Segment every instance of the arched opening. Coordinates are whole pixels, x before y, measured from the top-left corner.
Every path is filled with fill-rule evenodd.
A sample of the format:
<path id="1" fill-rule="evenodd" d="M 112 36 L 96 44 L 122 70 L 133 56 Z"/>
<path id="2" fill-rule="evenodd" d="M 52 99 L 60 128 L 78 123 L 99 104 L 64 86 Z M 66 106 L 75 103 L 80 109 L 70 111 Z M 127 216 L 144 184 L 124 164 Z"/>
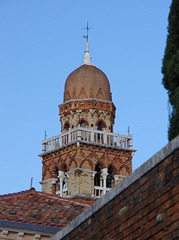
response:
<path id="1" fill-rule="evenodd" d="M 79 120 L 78 123 L 78 127 L 80 125 L 81 128 L 85 128 L 89 125 L 86 119 L 83 118 Z M 85 130 L 81 130 L 81 140 L 87 140 L 87 132 Z"/>
<path id="2" fill-rule="evenodd" d="M 62 170 L 64 173 L 65 178 L 63 178 L 63 188 L 64 190 L 67 186 L 67 182 L 66 184 L 67 180 L 65 174 L 67 171 L 67 165 L 65 162 L 62 166 Z"/>
<path id="3" fill-rule="evenodd" d="M 113 132 L 113 125 L 111 125 L 111 132 Z"/>
<path id="4" fill-rule="evenodd" d="M 103 127 L 102 126 L 102 121 L 100 121 L 97 126 L 97 130 L 101 130 L 101 132 Z"/>
<path id="5" fill-rule="evenodd" d="M 60 169 L 62 171 L 67 172 L 67 164 L 66 163 L 62 163 Z"/>
<path id="6" fill-rule="evenodd" d="M 56 167 L 54 172 L 56 177 L 58 177 L 58 171 L 59 171 L 58 167 Z"/>
<path id="7" fill-rule="evenodd" d="M 96 124 L 97 128 L 97 130 L 102 130 L 100 131 L 104 130 L 105 127 L 106 129 L 106 124 L 104 120 L 103 122 L 102 118 L 101 120 L 98 120 Z"/>
<path id="8" fill-rule="evenodd" d="M 80 123 L 80 127 L 86 127 L 86 123 L 83 119 Z"/>
<path id="9" fill-rule="evenodd" d="M 99 163 L 98 163 L 95 168 L 96 173 L 94 179 L 94 186 L 100 186 L 100 182 L 101 172 L 101 167 Z"/>
<path id="10" fill-rule="evenodd" d="M 111 188 L 112 186 L 112 182 L 114 179 L 114 168 L 111 164 L 108 168 L 108 173 L 106 181 L 106 186 L 107 188 Z"/>
<path id="11" fill-rule="evenodd" d="M 102 131 L 106 126 L 105 122 L 101 120 L 100 119 L 97 123 L 97 130 Z M 101 139 L 99 138 L 103 136 L 99 133 L 97 135 L 97 139 L 99 140 Z M 102 139 L 100 140 L 104 141 Z M 101 136 L 100 136 L 100 135 L 101 135 Z"/>
<path id="12" fill-rule="evenodd" d="M 58 191 L 59 189 L 59 185 L 60 181 L 58 177 L 59 173 L 59 169 L 56 165 L 56 168 L 54 170 L 54 174 L 56 178 L 57 178 L 55 187 L 55 191 Z"/>
<path id="13" fill-rule="evenodd" d="M 70 126 L 69 122 L 65 122 L 64 126 L 64 130 L 67 131 L 69 130 Z"/>
<path id="14" fill-rule="evenodd" d="M 87 120 L 84 118 L 82 118 L 78 120 L 77 125 L 78 127 L 80 124 L 80 127 L 87 127 L 89 125 Z"/>
<path id="15" fill-rule="evenodd" d="M 68 195 L 67 180 L 67 175 L 65 174 L 67 171 L 67 165 L 66 163 L 62 163 L 61 167 L 60 165 L 60 170 L 58 172 L 58 180 L 57 185 L 56 194 L 61 196 L 62 197 L 67 197 Z"/>

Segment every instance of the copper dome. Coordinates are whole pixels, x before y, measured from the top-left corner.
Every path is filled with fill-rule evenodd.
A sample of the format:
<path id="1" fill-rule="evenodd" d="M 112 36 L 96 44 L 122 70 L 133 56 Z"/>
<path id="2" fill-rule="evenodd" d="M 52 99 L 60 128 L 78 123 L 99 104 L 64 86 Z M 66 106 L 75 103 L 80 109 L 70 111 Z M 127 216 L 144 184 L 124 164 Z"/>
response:
<path id="1" fill-rule="evenodd" d="M 112 100 L 111 97 L 109 80 L 108 79 L 104 73 L 93 65 L 88 65 L 84 64 L 78 68 L 71 73 L 68 77 L 65 84 L 64 98 L 64 102 L 74 99 L 86 99 L 90 98 L 99 99 L 110 101 Z"/>

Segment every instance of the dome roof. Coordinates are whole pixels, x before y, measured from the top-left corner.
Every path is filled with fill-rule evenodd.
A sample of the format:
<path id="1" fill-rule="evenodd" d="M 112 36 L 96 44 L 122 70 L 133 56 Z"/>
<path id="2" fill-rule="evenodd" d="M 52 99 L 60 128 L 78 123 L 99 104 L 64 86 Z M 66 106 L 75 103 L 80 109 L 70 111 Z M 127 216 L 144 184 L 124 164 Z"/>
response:
<path id="1" fill-rule="evenodd" d="M 64 97 L 64 102 L 74 99 L 85 99 L 92 98 L 105 100 L 109 101 L 113 100 L 111 99 L 110 86 L 109 81 L 105 74 L 102 71 L 91 64 L 83 64 L 78 68 L 71 73 L 68 77 L 65 84 Z"/>

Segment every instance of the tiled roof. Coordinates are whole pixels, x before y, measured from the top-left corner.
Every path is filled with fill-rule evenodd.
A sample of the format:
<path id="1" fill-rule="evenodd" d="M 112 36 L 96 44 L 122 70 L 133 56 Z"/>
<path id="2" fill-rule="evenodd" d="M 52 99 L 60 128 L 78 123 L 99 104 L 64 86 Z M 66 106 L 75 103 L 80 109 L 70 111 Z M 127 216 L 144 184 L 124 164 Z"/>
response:
<path id="1" fill-rule="evenodd" d="M 35 191 L 35 188 L 30 190 L 24 191 L 16 193 L 4 195 L 0 195 L 0 220 L 12 221 L 17 222 L 33 224 L 48 226 L 63 228 L 64 227 L 92 204 L 94 201 L 90 200 L 78 198 L 79 199 L 72 199 L 62 198 L 57 196 Z"/>

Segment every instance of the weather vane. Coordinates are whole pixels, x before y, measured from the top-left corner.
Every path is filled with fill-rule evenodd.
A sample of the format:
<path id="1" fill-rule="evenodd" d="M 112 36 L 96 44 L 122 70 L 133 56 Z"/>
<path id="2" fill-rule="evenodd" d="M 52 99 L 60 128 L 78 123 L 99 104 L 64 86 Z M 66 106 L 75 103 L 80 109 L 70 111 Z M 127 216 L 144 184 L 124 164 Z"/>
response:
<path id="1" fill-rule="evenodd" d="M 88 23 L 87 21 L 87 26 L 84 28 L 81 29 L 86 29 L 87 31 L 87 35 L 83 35 L 83 38 L 86 38 L 88 43 L 88 33 L 90 29 L 94 29 L 89 27 L 88 28 Z"/>

